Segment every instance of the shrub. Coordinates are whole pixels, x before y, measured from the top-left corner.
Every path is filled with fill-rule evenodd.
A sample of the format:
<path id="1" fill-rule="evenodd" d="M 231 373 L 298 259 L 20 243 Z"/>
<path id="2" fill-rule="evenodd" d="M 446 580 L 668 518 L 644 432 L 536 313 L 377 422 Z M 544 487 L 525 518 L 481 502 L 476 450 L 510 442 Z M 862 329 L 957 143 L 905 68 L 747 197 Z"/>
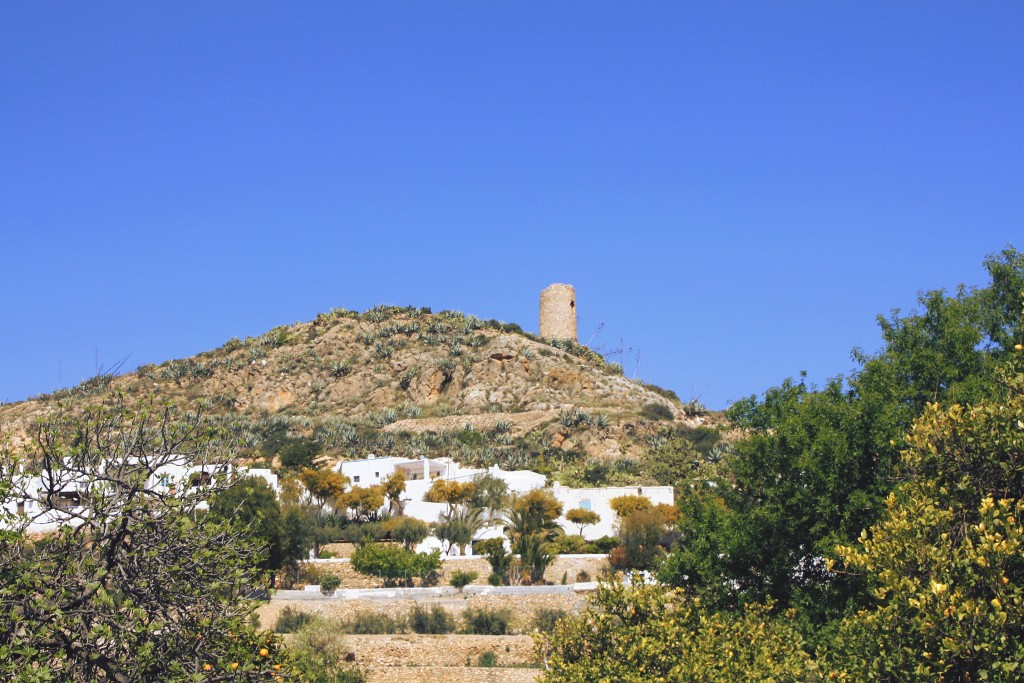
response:
<path id="1" fill-rule="evenodd" d="M 334 574 L 325 574 L 320 581 L 320 589 L 322 594 L 327 595 L 331 595 L 340 586 L 341 582 L 340 577 Z"/>
<path id="2" fill-rule="evenodd" d="M 571 410 L 562 412 L 559 416 L 559 421 L 562 426 L 569 428 L 580 426 L 590 426 L 592 423 L 592 417 L 586 412 L 578 407 Z"/>
<path id="3" fill-rule="evenodd" d="M 411 611 L 409 622 L 413 631 L 418 634 L 448 634 L 455 630 L 455 619 L 447 610 L 437 605 L 433 605 L 429 610 L 418 605 Z"/>
<path id="4" fill-rule="evenodd" d="M 408 621 L 403 617 L 396 617 L 380 612 L 367 610 L 358 612 L 345 621 L 345 629 L 348 633 L 360 635 L 393 634 L 404 633 Z"/>
<path id="5" fill-rule="evenodd" d="M 485 635 L 507 635 L 513 616 L 512 610 L 505 608 L 492 609 L 484 608 L 467 608 L 463 614 L 464 626 L 464 632 L 468 634 Z"/>
<path id="6" fill-rule="evenodd" d="M 289 649 L 295 656 L 294 660 L 298 668 L 298 679 L 312 683 L 366 683 L 365 675 L 359 670 L 342 663 L 347 653 L 344 643 L 344 628 L 342 622 L 316 617 L 297 632 L 289 645 Z"/>
<path id="7" fill-rule="evenodd" d="M 297 581 L 301 583 L 312 585 L 320 584 L 325 572 L 316 565 L 308 563 L 302 563 L 299 568 L 298 572 Z"/>
<path id="8" fill-rule="evenodd" d="M 666 405 L 659 403 L 646 403 L 641 410 L 641 416 L 650 420 L 666 420 L 670 421 L 674 419 L 673 411 Z"/>
<path id="9" fill-rule="evenodd" d="M 365 522 L 351 524 L 341 530 L 340 535 L 343 540 L 358 545 L 362 545 L 373 542 L 382 540 L 388 535 L 389 531 L 385 524 L 378 522 Z"/>
<path id="10" fill-rule="evenodd" d="M 282 447 L 278 453 L 281 463 L 285 467 L 307 467 L 311 466 L 315 457 L 319 452 L 319 445 L 311 439 L 296 439 L 292 440 L 288 440 Z"/>
<path id="11" fill-rule="evenodd" d="M 478 572 L 470 572 L 459 570 L 452 573 L 449 581 L 450 585 L 456 588 L 461 593 L 464 587 L 473 582 L 478 576 Z"/>
<path id="12" fill-rule="evenodd" d="M 541 608 L 534 613 L 533 626 L 534 630 L 543 633 L 551 633 L 554 629 L 557 623 L 568 616 L 568 612 L 564 610 L 555 608 Z"/>
<path id="13" fill-rule="evenodd" d="M 613 549 L 619 546 L 619 539 L 607 535 L 588 543 L 588 552 L 594 554 L 607 554 Z"/>
<path id="14" fill-rule="evenodd" d="M 480 667 L 493 667 L 497 666 L 498 658 L 497 654 L 492 651 L 486 651 L 479 656 L 477 665 Z"/>
<path id="15" fill-rule="evenodd" d="M 401 374 L 399 382 L 402 389 L 408 389 L 413 381 L 419 374 L 419 369 L 416 367 L 410 367 Z"/>
<path id="16" fill-rule="evenodd" d="M 358 547 L 351 559 L 351 567 L 361 573 L 371 576 L 378 576 L 384 579 L 386 584 L 402 583 L 410 586 L 414 577 L 420 577 L 425 583 L 440 566 L 440 552 L 435 550 L 431 553 L 415 553 L 407 550 L 400 545 L 375 543 Z"/>
<path id="17" fill-rule="evenodd" d="M 638 383 L 644 387 L 674 402 L 680 402 L 678 395 L 672 390 L 661 387 L 657 385 L 641 381 Z"/>
<path id="18" fill-rule="evenodd" d="M 651 585 L 625 587 L 615 583 L 606 583 L 588 600 L 589 606 L 581 615 L 560 620 L 552 633 L 538 637 L 548 667 L 543 678 L 551 683 L 566 683 L 578 681 L 644 681 L 669 680 L 679 683 L 733 683 L 737 681 L 822 681 L 792 618 L 774 615 L 769 607 L 750 603 L 735 611 L 716 612 L 688 594 Z"/>
<path id="19" fill-rule="evenodd" d="M 707 414 L 707 409 L 705 405 L 696 399 L 692 399 L 685 404 L 684 403 L 683 410 L 684 414 L 690 417 L 695 417 L 702 416 Z"/>
<path id="20" fill-rule="evenodd" d="M 274 626 L 274 632 L 279 633 L 292 633 L 298 631 L 307 623 L 314 619 L 314 615 L 291 607 L 285 607 L 279 614 Z"/>

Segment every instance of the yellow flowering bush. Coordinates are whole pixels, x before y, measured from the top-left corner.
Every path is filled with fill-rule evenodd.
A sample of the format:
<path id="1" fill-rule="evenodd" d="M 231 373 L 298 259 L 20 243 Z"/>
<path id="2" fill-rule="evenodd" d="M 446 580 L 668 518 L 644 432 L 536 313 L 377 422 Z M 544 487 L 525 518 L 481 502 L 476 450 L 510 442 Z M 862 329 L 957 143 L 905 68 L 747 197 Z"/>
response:
<path id="1" fill-rule="evenodd" d="M 846 619 L 826 656 L 837 673 L 853 681 L 925 682 L 1018 681 L 1024 679 L 1024 467 L 1024 404 L 1019 377 L 1007 380 L 1009 399 L 969 408 L 930 406 L 916 423 L 902 461 L 910 479 L 888 497 L 884 519 L 863 534 L 857 545 L 837 549 L 847 571 L 864 572 L 872 579 L 875 605 Z"/>
<path id="2" fill-rule="evenodd" d="M 537 648 L 547 668 L 541 680 L 547 683 L 587 683 L 603 681 L 621 683 L 684 682 L 716 683 L 751 682 L 776 683 L 817 680 L 814 664 L 803 649 L 803 641 L 786 614 L 773 616 L 771 606 L 752 605 L 736 614 L 709 611 L 698 599 L 681 590 L 651 585 L 623 586 L 616 583 L 602 584 L 583 614 L 559 621 L 552 633 L 537 636 Z"/>

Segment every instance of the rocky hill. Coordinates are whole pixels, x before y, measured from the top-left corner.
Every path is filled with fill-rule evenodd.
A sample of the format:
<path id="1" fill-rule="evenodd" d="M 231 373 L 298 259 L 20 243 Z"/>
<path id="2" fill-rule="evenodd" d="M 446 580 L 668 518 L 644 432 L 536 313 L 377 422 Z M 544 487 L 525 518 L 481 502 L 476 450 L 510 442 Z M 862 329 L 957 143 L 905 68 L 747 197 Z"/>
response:
<path id="1" fill-rule="evenodd" d="M 275 328 L 258 337 L 230 340 L 220 348 L 183 359 L 139 367 L 134 373 L 96 376 L 78 386 L 0 408 L 0 427 L 17 441 L 34 419 L 53 409 L 59 401 L 94 403 L 116 391 L 134 401 L 150 394 L 186 405 L 202 405 L 209 418 L 238 438 L 240 458 L 272 460 L 297 443 L 321 460 L 358 457 L 370 452 L 416 455 L 451 455 L 474 463 L 525 466 L 541 462 L 639 457 L 652 435 L 669 426 L 692 428 L 709 419 L 697 404 L 683 405 L 673 393 L 623 377 L 621 369 L 589 349 L 568 341 L 549 342 L 523 332 L 520 327 L 448 311 L 382 306 L 360 313 L 339 309 L 318 316 L 312 321 Z"/>

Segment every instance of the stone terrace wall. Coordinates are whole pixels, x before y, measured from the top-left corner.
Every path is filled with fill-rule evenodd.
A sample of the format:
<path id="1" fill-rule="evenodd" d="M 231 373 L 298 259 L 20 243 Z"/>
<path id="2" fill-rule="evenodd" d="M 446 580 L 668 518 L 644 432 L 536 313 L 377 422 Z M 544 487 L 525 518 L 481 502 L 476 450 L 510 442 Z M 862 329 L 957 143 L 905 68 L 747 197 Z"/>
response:
<path id="1" fill-rule="evenodd" d="M 416 606 L 440 605 L 458 618 L 466 608 L 511 609 L 515 613 L 510 627 L 516 632 L 529 632 L 537 611 L 544 609 L 555 609 L 574 612 L 583 609 L 586 603 L 586 596 L 572 592 L 529 595 L 456 595 L 437 598 L 414 598 L 398 597 L 390 599 L 357 599 L 291 600 L 275 599 L 262 605 L 257 611 L 262 628 L 273 628 L 279 614 L 286 606 L 298 611 L 317 614 L 330 619 L 346 620 L 361 612 L 383 613 L 395 617 L 407 615 Z"/>

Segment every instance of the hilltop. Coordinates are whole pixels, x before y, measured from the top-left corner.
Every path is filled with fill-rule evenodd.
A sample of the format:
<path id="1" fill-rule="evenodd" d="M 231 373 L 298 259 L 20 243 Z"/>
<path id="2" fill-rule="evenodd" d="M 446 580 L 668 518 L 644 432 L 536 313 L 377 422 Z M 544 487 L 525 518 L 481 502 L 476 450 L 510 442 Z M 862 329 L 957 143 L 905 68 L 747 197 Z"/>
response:
<path id="1" fill-rule="evenodd" d="M 673 392 L 623 377 L 622 368 L 574 341 L 548 341 L 524 332 L 519 326 L 450 311 L 434 313 L 425 308 L 379 306 L 361 313 L 340 309 L 318 315 L 314 320 L 276 327 L 257 337 L 230 340 L 219 348 L 187 358 L 142 366 L 129 374 L 96 376 L 75 387 L 0 407 L 0 426 L 18 440 L 33 420 L 54 409 L 60 401 L 85 406 L 118 392 L 132 402 L 151 395 L 192 407 L 201 406 L 210 421 L 226 428 L 237 440 L 241 460 L 279 462 L 282 452 L 328 461 L 362 456 L 369 452 L 415 455 L 449 455 L 473 463 L 512 467 L 575 463 L 633 461 L 642 456 L 658 434 L 691 429 L 718 418 L 694 402 L 683 404 Z"/>

